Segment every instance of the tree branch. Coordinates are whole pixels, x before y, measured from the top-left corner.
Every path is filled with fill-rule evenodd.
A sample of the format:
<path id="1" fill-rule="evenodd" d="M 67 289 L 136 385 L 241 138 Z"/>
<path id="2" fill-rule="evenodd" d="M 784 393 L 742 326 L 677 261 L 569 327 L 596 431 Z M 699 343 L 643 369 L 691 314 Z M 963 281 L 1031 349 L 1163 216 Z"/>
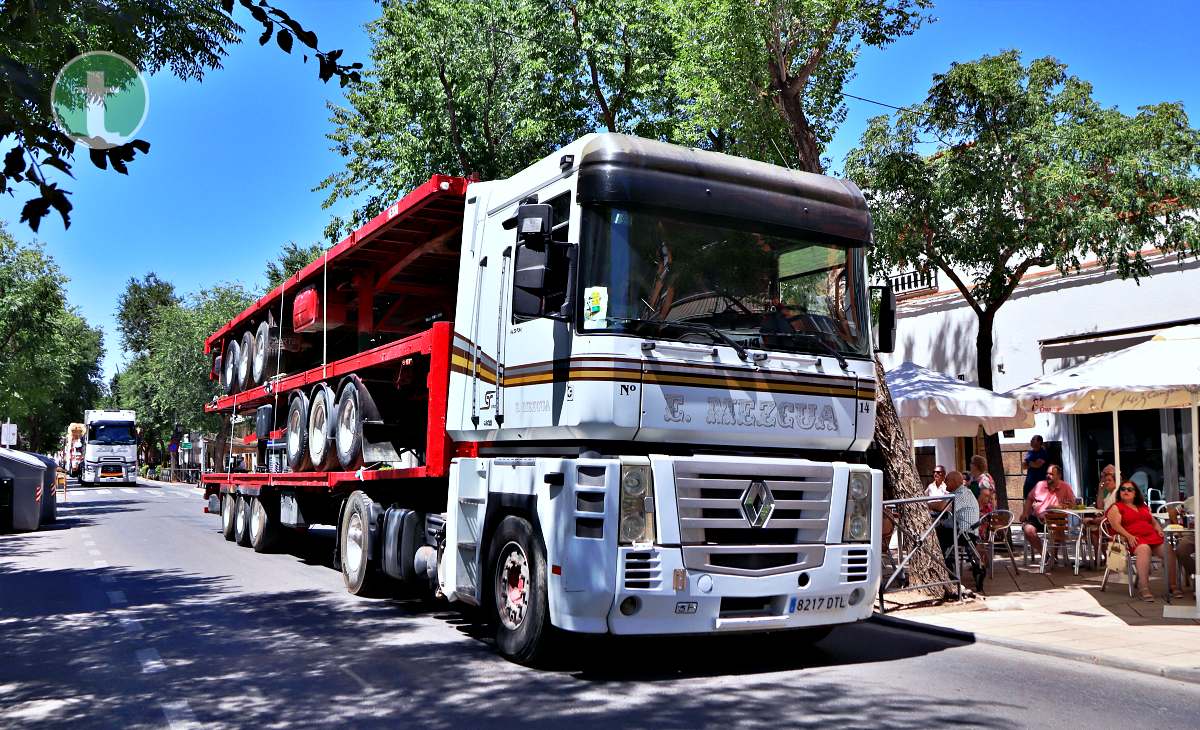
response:
<path id="1" fill-rule="evenodd" d="M 927 230 L 924 251 L 925 256 L 943 270 L 955 285 L 974 312 L 979 316 L 984 316 L 984 311 L 972 291 L 953 268 L 940 256 L 936 252 L 932 244 L 932 232 Z"/>
<path id="2" fill-rule="evenodd" d="M 439 58 L 437 62 L 438 76 L 446 96 L 446 108 L 449 119 L 451 138 L 459 163 L 464 174 L 470 172 L 470 166 L 463 146 L 458 122 L 456 105 L 453 94 L 453 86 L 446 76 L 444 62 Z"/>

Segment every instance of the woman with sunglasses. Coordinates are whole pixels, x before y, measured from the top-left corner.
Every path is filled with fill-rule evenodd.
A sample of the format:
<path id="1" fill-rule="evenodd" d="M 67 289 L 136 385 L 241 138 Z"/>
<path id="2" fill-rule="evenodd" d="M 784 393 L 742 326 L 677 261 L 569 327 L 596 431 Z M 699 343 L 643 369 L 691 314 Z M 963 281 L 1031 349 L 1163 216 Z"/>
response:
<path id="1" fill-rule="evenodd" d="M 1131 482 L 1126 481 L 1117 489 L 1117 500 L 1108 510 L 1106 514 L 1114 531 L 1124 538 L 1136 562 L 1139 594 L 1143 601 L 1154 602 L 1149 583 L 1152 554 L 1166 563 L 1170 591 L 1176 594 L 1175 577 L 1171 557 L 1164 547 L 1164 538 L 1161 526 L 1151 513 L 1140 490 Z"/>

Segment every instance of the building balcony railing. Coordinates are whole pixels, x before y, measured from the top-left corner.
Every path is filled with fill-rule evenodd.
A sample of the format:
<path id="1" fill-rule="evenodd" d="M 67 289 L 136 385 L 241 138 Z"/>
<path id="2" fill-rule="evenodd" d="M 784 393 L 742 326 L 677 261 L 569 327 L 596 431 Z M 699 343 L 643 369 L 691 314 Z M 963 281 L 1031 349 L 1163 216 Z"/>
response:
<path id="1" fill-rule="evenodd" d="M 919 270 L 909 271 L 888 277 L 896 296 L 931 291 L 937 291 L 939 287 L 938 278 L 936 269 L 931 268 L 926 270 Z"/>

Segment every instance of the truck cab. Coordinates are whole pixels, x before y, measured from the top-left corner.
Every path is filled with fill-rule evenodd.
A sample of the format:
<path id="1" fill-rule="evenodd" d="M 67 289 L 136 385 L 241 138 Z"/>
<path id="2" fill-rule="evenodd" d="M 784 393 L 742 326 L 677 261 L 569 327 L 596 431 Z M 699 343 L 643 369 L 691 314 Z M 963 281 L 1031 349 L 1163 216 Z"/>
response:
<path id="1" fill-rule="evenodd" d="M 138 438 L 135 412 L 131 410 L 89 410 L 85 412 L 83 458 L 80 478 L 81 483 L 91 485 L 109 483 L 135 483 L 138 475 Z"/>

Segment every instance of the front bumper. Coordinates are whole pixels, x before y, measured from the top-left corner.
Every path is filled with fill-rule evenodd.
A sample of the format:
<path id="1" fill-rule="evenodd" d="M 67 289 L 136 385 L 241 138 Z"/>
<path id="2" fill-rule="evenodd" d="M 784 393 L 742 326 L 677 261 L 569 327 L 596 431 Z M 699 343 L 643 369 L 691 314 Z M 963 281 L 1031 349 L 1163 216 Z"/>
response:
<path id="1" fill-rule="evenodd" d="M 870 559 L 871 544 L 827 545 L 823 564 L 809 569 L 766 576 L 752 577 L 699 572 L 685 569 L 680 548 L 656 547 L 648 549 L 620 548 L 617 594 L 608 616 L 608 629 L 615 634 L 694 634 L 736 631 L 766 631 L 839 624 L 860 621 L 872 615 L 874 598 L 879 586 L 879 561 Z M 631 598 L 634 611 L 627 616 L 620 608 Z M 656 567 L 645 581 L 647 561 Z M 676 571 L 683 571 L 682 579 L 677 586 Z"/>
<path id="2" fill-rule="evenodd" d="M 131 482 L 136 480 L 136 467 L 122 466 L 118 471 L 112 467 L 96 468 L 90 468 L 85 467 L 82 474 L 82 480 L 91 483 L 124 483 Z"/>

